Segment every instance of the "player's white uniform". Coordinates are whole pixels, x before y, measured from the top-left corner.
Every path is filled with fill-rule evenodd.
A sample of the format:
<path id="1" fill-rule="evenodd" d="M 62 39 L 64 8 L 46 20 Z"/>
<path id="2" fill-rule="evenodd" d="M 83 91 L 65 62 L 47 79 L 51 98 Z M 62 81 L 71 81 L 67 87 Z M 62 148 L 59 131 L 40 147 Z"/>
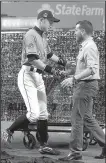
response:
<path id="1" fill-rule="evenodd" d="M 30 122 L 34 122 L 37 120 L 43 120 L 48 119 L 47 103 L 47 99 L 46 95 L 44 82 L 42 78 L 42 74 L 37 72 L 36 73 L 37 69 L 35 66 L 33 71 L 31 71 L 31 67 L 30 63 L 28 63 L 27 55 L 30 54 L 35 54 L 39 55 L 40 60 L 42 60 L 44 64 L 45 62 L 46 64 L 47 58 L 48 49 L 50 49 L 47 43 L 45 36 L 39 28 L 35 27 L 32 29 L 31 29 L 25 34 L 23 42 L 22 59 L 22 67 L 18 75 L 18 86 L 20 91 L 22 95 L 27 108 L 27 113 L 26 115 L 28 119 Z"/>

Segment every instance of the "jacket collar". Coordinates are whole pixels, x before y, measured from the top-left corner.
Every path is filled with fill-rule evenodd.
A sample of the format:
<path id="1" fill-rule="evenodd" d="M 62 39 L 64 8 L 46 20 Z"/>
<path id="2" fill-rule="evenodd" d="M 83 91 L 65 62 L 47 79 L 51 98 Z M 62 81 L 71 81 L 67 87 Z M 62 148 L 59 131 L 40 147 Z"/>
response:
<path id="1" fill-rule="evenodd" d="M 36 30 L 42 37 L 43 31 L 41 30 L 36 26 L 34 28 L 34 30 Z"/>

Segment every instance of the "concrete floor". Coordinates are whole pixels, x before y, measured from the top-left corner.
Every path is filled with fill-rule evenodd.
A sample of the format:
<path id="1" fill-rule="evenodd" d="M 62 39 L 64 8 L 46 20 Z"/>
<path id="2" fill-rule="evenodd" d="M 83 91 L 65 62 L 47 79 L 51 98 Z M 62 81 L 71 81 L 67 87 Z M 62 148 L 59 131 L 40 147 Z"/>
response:
<path id="1" fill-rule="evenodd" d="M 18 131 L 14 133 L 14 138 L 11 145 L 12 145 L 12 149 L 5 148 L 7 147 L 1 142 L 1 149 L 2 151 L 6 151 L 9 154 L 17 156 L 22 156 L 30 158 L 42 157 L 42 156 L 38 151 L 38 149 L 39 145 L 37 141 L 36 146 L 34 149 L 30 150 L 26 148 L 25 147 L 23 143 L 23 133 L 19 131 Z M 60 151 L 62 153 L 58 156 L 55 156 L 45 155 L 52 158 L 57 159 L 61 157 L 63 157 L 67 155 L 69 151 L 69 147 L 70 133 L 51 133 L 50 131 L 49 136 L 49 138 L 48 143 L 53 147 Z M 94 156 L 100 154 L 101 152 L 101 148 L 97 145 L 93 146 L 88 146 L 87 150 L 82 152 L 83 156 L 83 163 L 105 163 L 105 159 L 101 160 L 94 159 Z M 12 122 L 8 122 L 4 121 L 6 122 L 1 122 L 1 132 L 5 129 L 10 126 Z M 35 132 L 33 132 L 32 133 L 35 137 Z"/>

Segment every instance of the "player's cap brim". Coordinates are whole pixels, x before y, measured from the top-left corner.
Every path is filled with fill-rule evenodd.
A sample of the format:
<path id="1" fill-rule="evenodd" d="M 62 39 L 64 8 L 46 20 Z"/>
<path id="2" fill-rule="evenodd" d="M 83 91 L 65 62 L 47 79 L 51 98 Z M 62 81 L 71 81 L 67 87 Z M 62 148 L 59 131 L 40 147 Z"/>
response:
<path id="1" fill-rule="evenodd" d="M 55 22 L 59 22 L 60 20 L 54 17 L 50 18 L 51 19 L 47 18 L 51 21 Z"/>

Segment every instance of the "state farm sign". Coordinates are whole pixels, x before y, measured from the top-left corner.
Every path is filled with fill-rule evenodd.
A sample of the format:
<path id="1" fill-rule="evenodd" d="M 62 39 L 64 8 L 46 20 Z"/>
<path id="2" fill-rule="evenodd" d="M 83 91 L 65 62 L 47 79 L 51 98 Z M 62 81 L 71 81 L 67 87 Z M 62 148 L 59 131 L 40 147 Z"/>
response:
<path id="1" fill-rule="evenodd" d="M 89 16 L 90 14 L 90 16 L 95 15 L 95 16 L 99 15 L 103 16 L 104 10 L 105 9 L 101 8 L 91 7 L 91 8 L 86 5 L 82 5 L 81 7 L 75 6 L 77 5 L 71 5 L 70 3 L 70 7 L 68 4 L 68 6 L 66 5 L 58 4 L 56 5 L 56 9 L 55 14 L 57 15 L 61 15 L 59 14 L 64 15 L 83 15 L 81 16 L 85 15 Z"/>
<path id="2" fill-rule="evenodd" d="M 74 28 L 77 22 L 81 20 L 87 20 L 91 22 L 92 23 L 95 30 L 103 30 L 105 25 L 105 3 L 103 2 L 51 2 L 31 2 L 27 1 L 29 2 L 19 2 L 1 3 L 1 14 L 6 14 L 10 16 L 16 16 L 16 17 L 21 19 L 22 16 L 22 20 L 25 16 L 25 19 L 29 17 L 36 19 L 37 13 L 44 9 L 46 9 L 51 10 L 56 17 L 60 19 L 60 22 L 55 24 L 56 28 Z M 29 24 L 34 24 L 34 22 L 33 22 Z"/>

